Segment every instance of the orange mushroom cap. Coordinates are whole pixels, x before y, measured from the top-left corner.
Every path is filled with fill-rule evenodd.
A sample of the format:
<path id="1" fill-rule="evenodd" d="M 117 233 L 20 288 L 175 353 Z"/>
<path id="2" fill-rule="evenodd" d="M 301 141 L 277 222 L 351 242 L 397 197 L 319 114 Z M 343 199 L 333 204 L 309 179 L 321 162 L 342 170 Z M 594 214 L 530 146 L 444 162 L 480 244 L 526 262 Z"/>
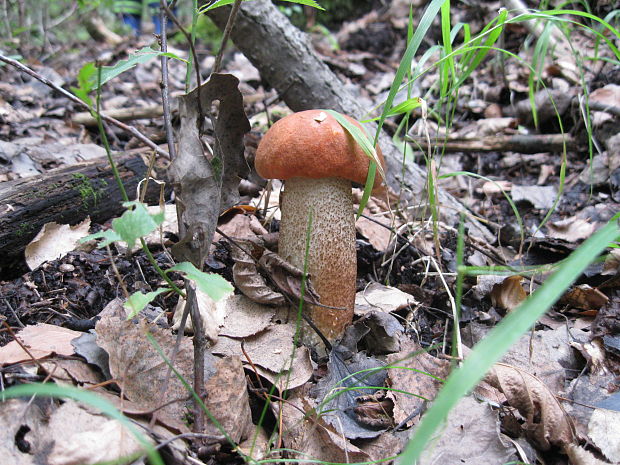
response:
<path id="1" fill-rule="evenodd" d="M 308 110 L 289 115 L 276 122 L 265 134 L 256 152 L 255 166 L 259 175 L 267 179 L 289 179 L 294 177 L 317 178 L 335 177 L 349 180 L 363 185 L 367 177 L 370 160 L 361 147 L 333 116 L 322 110 Z M 384 158 L 378 146 L 376 150 L 382 166 L 385 166 Z M 381 185 L 381 176 L 376 174 L 374 187 Z M 358 122 L 345 115 L 350 122 L 361 128 Z"/>

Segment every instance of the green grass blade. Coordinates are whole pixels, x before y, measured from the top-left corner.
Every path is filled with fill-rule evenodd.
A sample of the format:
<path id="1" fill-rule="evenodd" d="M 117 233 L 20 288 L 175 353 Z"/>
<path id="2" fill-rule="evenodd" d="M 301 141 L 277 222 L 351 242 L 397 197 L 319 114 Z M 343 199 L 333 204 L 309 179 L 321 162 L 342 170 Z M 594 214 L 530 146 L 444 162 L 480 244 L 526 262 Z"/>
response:
<path id="1" fill-rule="evenodd" d="M 461 367 L 453 372 L 436 398 L 431 408 L 427 411 L 402 455 L 400 462 L 404 464 L 413 464 L 420 457 L 428 443 L 459 399 L 473 389 L 487 371 L 509 348 L 524 333 L 554 304 L 581 273 L 608 245 L 619 237 L 620 231 L 616 222 L 611 222 L 599 230 L 568 257 L 562 267 L 555 273 L 536 291 L 516 309 L 508 315 L 477 345 Z"/>
<path id="2" fill-rule="evenodd" d="M 23 397 L 36 395 L 61 399 L 70 399 L 87 404 L 97 409 L 111 418 L 120 422 L 135 438 L 145 450 L 146 454 L 154 465 L 165 465 L 159 454 L 154 447 L 130 420 L 115 408 L 113 404 L 91 392 L 69 386 L 61 386 L 54 384 L 47 383 L 45 384 L 34 384 L 22 385 L 9 388 L 2 392 L 2 399 Z"/>
<path id="3" fill-rule="evenodd" d="M 380 117 L 374 141 L 376 145 L 384 122 L 388 114 L 405 75 L 411 67 L 413 59 L 422 41 L 431 27 L 434 19 L 445 0 L 433 0 L 426 9 L 411 40 L 408 45 L 397 70 Z"/>

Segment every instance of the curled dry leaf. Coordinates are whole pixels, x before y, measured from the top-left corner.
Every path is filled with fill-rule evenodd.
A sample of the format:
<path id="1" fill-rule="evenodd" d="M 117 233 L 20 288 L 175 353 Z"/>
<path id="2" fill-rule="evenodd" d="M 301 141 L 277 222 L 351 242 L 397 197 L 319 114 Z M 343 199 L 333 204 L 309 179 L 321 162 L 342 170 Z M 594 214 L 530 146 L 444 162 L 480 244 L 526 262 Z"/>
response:
<path id="1" fill-rule="evenodd" d="M 576 242 L 587 238 L 595 231 L 595 224 L 583 219 L 574 216 L 560 221 L 547 223 L 547 227 L 548 231 L 547 236 L 551 238 L 565 240 L 569 242 Z"/>
<path id="2" fill-rule="evenodd" d="M 505 310 L 510 311 L 514 310 L 521 302 L 527 298 L 527 294 L 521 285 L 522 280 L 521 276 L 516 275 L 505 278 L 500 284 L 495 284 L 490 294 L 491 300 L 494 307 Z"/>
<path id="3" fill-rule="evenodd" d="M 244 249 L 231 244 L 231 255 L 235 263 L 232 270 L 234 282 L 242 293 L 249 298 L 259 303 L 269 305 L 282 305 L 286 304 L 286 300 L 282 294 L 271 289 L 268 285 L 265 279 L 259 272 L 257 266 L 257 262 L 265 251 L 264 245 L 262 241 L 259 237 L 251 237 L 253 238 L 240 239 L 235 242 Z"/>
<path id="4" fill-rule="evenodd" d="M 88 216 L 85 220 L 73 226 L 53 222 L 45 224 L 41 230 L 33 240 L 26 246 L 25 253 L 26 262 L 29 268 L 33 270 L 45 262 L 55 260 L 61 258 L 78 247 L 80 239 L 88 235 L 90 224 L 90 219 Z"/>
<path id="5" fill-rule="evenodd" d="M 269 274 L 279 289 L 289 297 L 297 301 L 301 300 L 301 288 L 303 271 L 289 263 L 275 253 L 265 250 L 258 263 L 262 265 Z M 312 285 L 311 276 L 307 275 L 305 286 L 305 291 L 303 296 L 305 304 L 314 305 L 320 305 L 320 297 Z"/>
<path id="6" fill-rule="evenodd" d="M 373 282 L 368 285 L 363 291 L 359 291 L 356 295 L 355 302 L 355 316 L 361 316 L 373 311 L 392 312 L 411 306 L 418 307 L 420 304 L 415 297 L 396 288 Z"/>
<path id="7" fill-rule="evenodd" d="M 246 379 L 241 361 L 238 357 L 234 356 L 217 360 L 215 364 L 216 372 L 205 382 L 205 389 L 207 396 L 205 403 L 207 409 L 219 423 L 221 427 L 233 441 L 237 443 L 249 437 L 254 427 L 252 423 Z M 206 429 L 206 434 L 221 435 L 222 431 L 212 422 L 208 422 Z"/>
<path id="8" fill-rule="evenodd" d="M 572 444 L 576 443 L 576 434 L 573 422 L 555 396 L 540 379 L 521 369 L 498 362 L 487 374 L 483 380 L 500 391 L 506 396 L 508 404 L 518 410 L 525 420 L 523 427 L 526 435 L 540 450 L 548 450 L 552 447 L 558 447 L 564 451 Z"/>
<path id="9" fill-rule="evenodd" d="M 564 294 L 560 301 L 562 303 L 581 310 L 598 310 L 608 302 L 609 298 L 603 293 L 597 289 L 586 284 L 582 284 L 574 287 Z"/>
<path id="10" fill-rule="evenodd" d="M 248 170 L 244 155 L 243 136 L 251 129 L 243 108 L 243 98 L 238 86 L 239 80 L 230 74 L 212 74 L 208 82 L 189 93 L 179 98 L 180 127 L 178 137 L 178 154 L 168 171 L 177 196 L 177 205 L 183 225 L 179 225 L 182 231 L 187 231 L 173 250 L 179 261 L 189 261 L 195 264 L 201 262 L 208 252 L 219 214 L 236 203 L 239 198 L 238 186 L 239 180 Z M 205 153 L 200 129 L 206 115 L 200 115 L 200 107 L 204 111 L 210 109 L 214 100 L 219 100 L 218 115 L 215 121 L 215 136 L 214 153 Z"/>

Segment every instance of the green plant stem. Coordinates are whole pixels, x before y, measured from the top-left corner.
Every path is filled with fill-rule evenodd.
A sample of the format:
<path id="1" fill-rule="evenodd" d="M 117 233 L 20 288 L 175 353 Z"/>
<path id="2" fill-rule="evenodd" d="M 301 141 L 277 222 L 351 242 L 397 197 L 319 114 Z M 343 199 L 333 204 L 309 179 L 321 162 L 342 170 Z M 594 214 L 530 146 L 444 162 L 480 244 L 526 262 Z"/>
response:
<path id="1" fill-rule="evenodd" d="M 111 154 L 111 150 L 105 129 L 104 128 L 100 110 L 101 100 L 101 77 L 102 67 L 97 64 L 98 81 L 96 99 L 96 111 L 95 116 L 99 132 L 103 142 L 107 157 L 109 162 L 115 179 L 124 202 L 128 202 L 129 200 L 128 196 L 121 179 L 120 174 Z"/>
<path id="2" fill-rule="evenodd" d="M 166 282 L 170 286 L 173 291 L 185 299 L 186 295 L 180 288 L 178 288 L 166 273 L 159 266 L 157 262 L 153 256 L 144 238 L 140 238 L 141 245 L 143 250 L 149 261 L 156 271 Z"/>

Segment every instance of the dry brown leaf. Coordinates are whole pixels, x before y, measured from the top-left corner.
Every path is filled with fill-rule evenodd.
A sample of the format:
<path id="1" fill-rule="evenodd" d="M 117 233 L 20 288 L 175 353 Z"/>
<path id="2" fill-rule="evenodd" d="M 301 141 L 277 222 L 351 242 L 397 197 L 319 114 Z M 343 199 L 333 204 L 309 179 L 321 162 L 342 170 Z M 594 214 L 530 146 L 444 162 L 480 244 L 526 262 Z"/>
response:
<path id="1" fill-rule="evenodd" d="M 216 343 L 220 328 L 223 324 L 226 314 L 226 308 L 228 301 L 232 296 L 227 296 L 215 302 L 209 295 L 197 288 L 195 289 L 197 304 L 197 309 L 200 314 L 200 318 L 205 336 L 210 343 Z M 180 327 L 185 306 L 186 300 L 182 297 L 178 300 L 173 318 L 173 330 L 178 331 Z M 186 334 L 194 334 L 193 321 L 189 316 L 186 320 L 185 330 Z"/>
<path id="2" fill-rule="evenodd" d="M 72 385 L 86 386 L 99 384 L 105 380 L 101 373 L 91 365 L 80 360 L 74 359 L 54 359 L 52 360 L 45 360 L 40 362 L 43 367 L 52 377 L 57 382 L 63 382 Z"/>
<path id="3" fill-rule="evenodd" d="M 282 437 L 285 447 L 297 452 L 293 454 L 295 458 L 320 460 L 333 463 L 348 463 L 365 462 L 369 460 L 369 456 L 342 436 L 334 432 L 333 428 L 328 425 L 321 419 L 311 414 L 312 406 L 304 388 L 295 390 L 284 404 L 272 404 L 276 410 L 281 407 L 284 426 L 284 433 Z"/>
<path id="4" fill-rule="evenodd" d="M 116 420 L 110 419 L 102 415 L 95 414 L 71 400 L 65 400 L 63 404 L 58 407 L 51 416 L 48 427 L 53 439 L 52 446 L 47 459 L 48 465 L 70 465 L 111 461 L 137 453 L 141 452 L 143 448 L 129 431 Z"/>
<path id="5" fill-rule="evenodd" d="M 577 309 L 586 310 L 597 310 L 608 303 L 609 299 L 606 295 L 597 289 L 586 284 L 582 284 L 574 287 L 565 293 L 560 300 L 561 303 Z"/>
<path id="6" fill-rule="evenodd" d="M 527 298 L 527 294 L 521 284 L 523 277 L 516 275 L 507 277 L 499 284 L 494 285 L 490 294 L 492 305 L 499 309 L 510 311 L 514 310 L 521 302 Z"/>
<path id="7" fill-rule="evenodd" d="M 501 433 L 497 414 L 487 404 L 476 401 L 473 397 L 468 396 L 461 399 L 458 404 L 449 414 L 445 426 L 436 431 L 432 440 L 419 461 L 419 465 L 468 464 L 472 465 L 513 463 L 517 459 L 515 449 L 506 436 Z"/>
<path id="8" fill-rule="evenodd" d="M 40 324 L 27 326 L 16 335 L 24 346 L 28 349 L 29 355 L 16 341 L 12 341 L 6 345 L 0 348 L 0 364 L 6 365 L 31 360 L 31 355 L 36 359 L 40 359 L 54 354 L 66 356 L 70 356 L 74 354 L 74 349 L 71 343 L 72 340 L 82 335 L 82 333 L 58 326 L 41 323 Z"/>
<path id="9" fill-rule="evenodd" d="M 88 217 L 81 222 L 73 226 L 64 224 L 50 223 L 45 224 L 35 238 L 26 246 L 25 253 L 26 263 L 32 271 L 46 261 L 52 261 L 61 258 L 76 248 L 79 244 L 80 239 L 87 236 L 89 232 L 90 222 L 90 218 Z"/>
<path id="10" fill-rule="evenodd" d="M 252 423 L 246 380 L 242 363 L 238 357 L 234 356 L 217 360 L 215 364 L 216 372 L 205 382 L 205 390 L 207 394 L 205 405 L 233 441 L 237 443 L 249 437 L 254 427 Z M 212 423 L 208 422 L 205 428 L 207 434 L 220 435 L 223 433 Z"/>
<path id="11" fill-rule="evenodd" d="M 406 437 L 390 433 L 380 434 L 377 438 L 372 439 L 368 439 L 359 442 L 359 448 L 364 452 L 369 455 L 371 461 L 381 461 L 387 458 L 396 456 L 402 451 L 406 442 Z"/>
<path id="12" fill-rule="evenodd" d="M 599 459 L 595 457 L 592 453 L 581 447 L 575 444 L 572 444 L 568 447 L 566 452 L 570 460 L 571 465 L 609 465 L 609 463 L 605 461 Z"/>
<path id="13" fill-rule="evenodd" d="M 556 188 L 553 186 L 530 186 L 512 185 L 512 197 L 515 202 L 526 201 L 532 204 L 536 209 L 547 210 L 553 207 L 557 194 Z"/>
<path id="14" fill-rule="evenodd" d="M 186 260 L 195 264 L 206 258 L 220 213 L 235 204 L 239 198 L 238 186 L 239 180 L 248 170 L 244 155 L 243 135 L 251 129 L 243 108 L 243 97 L 238 87 L 239 81 L 234 76 L 226 74 L 212 74 L 209 80 L 200 87 L 179 98 L 179 107 L 180 127 L 178 137 L 178 154 L 169 168 L 169 178 L 173 184 L 176 196 L 176 202 L 186 234 L 172 249 L 181 262 Z M 217 142 L 214 146 L 215 153 L 205 153 L 201 130 L 206 115 L 200 113 L 200 109 L 210 111 L 214 99 L 219 101 L 218 112 L 214 129 Z"/>
<path id="15" fill-rule="evenodd" d="M 377 251 L 382 252 L 386 250 L 390 244 L 391 240 L 395 237 L 391 230 L 392 226 L 391 221 L 382 214 L 374 215 L 368 213 L 364 213 L 370 216 L 372 220 L 361 216 L 356 222 L 355 225 L 357 232 L 364 236 L 368 241 Z"/>
<path id="16" fill-rule="evenodd" d="M 395 390 L 388 392 L 387 397 L 394 400 L 394 419 L 397 424 L 406 421 L 407 426 L 411 426 L 422 412 L 425 400 L 433 400 L 443 383 L 438 379 L 445 379 L 449 372 L 450 362 L 438 359 L 423 351 L 420 346 L 406 338 L 402 343 L 401 352 L 389 355 L 386 362 L 392 367 L 388 369 L 388 384 Z"/>
<path id="17" fill-rule="evenodd" d="M 576 330 L 566 331 L 566 324 L 554 330 L 539 330 L 524 334 L 508 351 L 502 358 L 500 362 L 525 370 L 541 379 L 546 386 L 554 392 L 558 392 L 565 389 L 565 382 L 570 373 L 579 372 L 583 367 L 583 361 L 571 346 L 571 342 L 589 339 L 588 333 Z M 471 323 L 463 332 L 463 343 L 473 346 L 488 334 L 490 330 L 489 326 L 476 323 Z"/>
<path id="18" fill-rule="evenodd" d="M 121 388 L 124 396 L 138 405 L 146 411 L 162 408 L 157 411 L 178 421 L 185 420 L 185 403 L 190 395 L 177 377 L 173 375 L 168 378 L 168 367 L 147 338 L 147 334 L 151 335 L 169 358 L 175 343 L 175 338 L 169 330 L 162 330 L 140 319 L 137 323 L 125 320 L 123 307 L 119 305 L 116 309 L 107 307 L 96 326 L 97 344 L 108 353 L 110 372 Z M 184 337 L 181 341 L 174 363 L 175 367 L 186 380 L 191 380 L 193 375 L 193 348 L 190 338 Z M 162 388 L 167 382 L 167 390 L 162 393 Z"/>
<path id="19" fill-rule="evenodd" d="M 500 195 L 504 192 L 510 192 L 512 188 L 512 183 L 508 181 L 496 180 L 498 181 L 488 181 L 484 183 L 482 187 L 482 191 L 485 195 L 490 197 Z"/>
<path id="20" fill-rule="evenodd" d="M 269 448 L 269 437 L 264 428 L 258 426 L 258 435 L 254 431 L 249 438 L 239 444 L 237 447 L 239 451 L 250 458 L 254 461 L 257 461 L 265 459 L 270 451 Z"/>
<path id="21" fill-rule="evenodd" d="M 276 383 L 280 389 L 285 387 L 291 389 L 304 384 L 312 375 L 313 369 L 308 349 L 304 347 L 295 348 L 295 356 L 291 362 L 295 329 L 293 324 L 272 325 L 265 331 L 253 336 L 243 339 L 244 349 L 250 358 L 252 363 L 259 370 L 259 374 L 263 375 L 272 382 Z M 242 357 L 243 362 L 249 365 L 241 349 L 241 340 L 220 336 L 217 344 L 211 348 L 214 354 L 230 356 L 236 355 Z"/>
<path id="22" fill-rule="evenodd" d="M 218 224 L 218 229 L 229 237 L 240 239 L 253 238 L 260 234 L 267 234 L 268 232 L 261 224 L 254 214 L 234 214 L 225 222 Z M 222 239 L 222 236 L 216 231 L 213 241 L 215 242 Z M 225 217 L 228 215 L 223 215 L 221 216 Z"/>
<path id="23" fill-rule="evenodd" d="M 603 87 L 597 89 L 591 92 L 589 96 L 590 101 L 599 103 L 615 107 L 620 107 L 620 86 L 616 84 L 608 84 Z"/>
<path id="24" fill-rule="evenodd" d="M 617 275 L 620 271 L 620 249 L 611 249 L 605 259 L 603 267 L 602 275 Z"/>
<path id="25" fill-rule="evenodd" d="M 0 436 L 0 455 L 3 463 L 9 464 L 30 465 L 41 463 L 36 459 L 47 445 L 46 441 L 38 441 L 39 438 L 45 438 L 48 432 L 44 420 L 47 416 L 45 407 L 36 402 L 30 405 L 28 401 L 20 399 L 6 399 L 0 405 L 0 431 L 4 432 Z M 19 433 L 24 427 L 28 428 L 28 432 L 23 438 L 29 442 L 31 446 L 29 451 L 20 450 L 17 439 Z"/>
<path id="26" fill-rule="evenodd" d="M 383 285 L 379 283 L 373 282 L 368 285 L 364 290 L 357 293 L 355 300 L 355 316 L 362 316 L 372 311 L 376 310 L 386 312 L 393 312 L 411 306 L 418 306 L 421 304 L 411 295 L 393 287 Z"/>
<path id="27" fill-rule="evenodd" d="M 593 413 L 588 424 L 588 436 L 592 441 L 601 451 L 605 457 L 613 463 L 620 463 L 620 411 L 603 408 L 596 408 Z"/>
<path id="28" fill-rule="evenodd" d="M 269 305 L 282 305 L 286 304 L 286 300 L 283 295 L 275 291 L 269 287 L 265 279 L 259 272 L 256 264 L 264 252 L 265 248 L 260 239 L 256 236 L 251 238 L 241 239 L 236 241 L 239 246 L 231 243 L 231 254 L 232 258 L 235 262 L 232 269 L 234 282 L 240 291 L 249 298 L 258 303 Z"/>
<path id="29" fill-rule="evenodd" d="M 571 419 L 566 413 L 557 398 L 541 380 L 525 371 L 509 365 L 496 363 L 483 380 L 499 390 L 506 396 L 508 404 L 517 409 L 524 418 L 526 423 L 522 426 L 526 435 L 540 450 L 548 450 L 555 446 L 563 450 L 576 442 L 575 428 Z"/>
<path id="30" fill-rule="evenodd" d="M 264 331 L 270 326 L 272 319 L 275 314 L 274 308 L 256 302 L 243 295 L 233 295 L 226 300 L 225 315 L 223 326 L 220 332 L 221 336 L 226 336 L 234 338 L 244 338 L 255 335 Z"/>
<path id="31" fill-rule="evenodd" d="M 547 236 L 551 238 L 565 240 L 569 242 L 577 242 L 591 236 L 595 229 L 595 225 L 586 220 L 574 216 L 560 221 L 547 223 L 547 227 L 548 231 Z"/>

